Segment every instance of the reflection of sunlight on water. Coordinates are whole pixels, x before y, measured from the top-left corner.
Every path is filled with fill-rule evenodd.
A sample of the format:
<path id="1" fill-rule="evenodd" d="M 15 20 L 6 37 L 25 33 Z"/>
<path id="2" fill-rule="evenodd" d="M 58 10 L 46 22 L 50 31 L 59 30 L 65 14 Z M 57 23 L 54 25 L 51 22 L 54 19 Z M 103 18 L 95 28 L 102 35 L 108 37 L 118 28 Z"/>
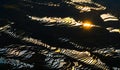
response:
<path id="1" fill-rule="evenodd" d="M 101 27 L 97 25 L 95 25 L 90 21 L 86 21 L 82 23 L 83 29 L 89 30 L 93 27 Z"/>
<path id="2" fill-rule="evenodd" d="M 30 16 L 28 15 L 28 16 L 31 20 L 38 21 L 43 23 L 45 23 L 45 24 L 43 24 L 44 26 L 56 26 L 56 25 L 59 26 L 59 25 L 67 25 L 67 26 L 76 27 L 77 26 L 81 28 L 82 27 L 83 29 L 89 30 L 90 29 L 94 27 L 100 27 L 101 26 L 95 25 L 90 20 L 86 20 L 84 21 L 85 20 L 81 21 L 81 20 L 77 21 L 74 18 L 71 18 L 71 17 L 65 17 L 65 18 L 61 18 L 61 17 L 42 17 L 41 19 L 40 17 Z M 47 23 L 47 24 L 46 24 Z"/>
<path id="3" fill-rule="evenodd" d="M 96 58 L 98 59 L 94 59 L 94 56 L 93 58 L 94 54 L 93 56 L 89 51 L 81 51 L 68 49 L 55 47 L 54 46 L 50 46 L 50 45 L 45 43 L 38 39 L 32 38 L 33 37 L 20 36 L 20 35 L 15 33 L 10 29 L 7 30 L 3 29 L 6 31 L 2 31 L 5 33 L 11 36 L 12 37 L 19 39 L 22 41 L 36 45 L 40 46 L 38 47 L 43 47 L 50 50 L 50 51 L 54 51 L 53 52 L 62 54 L 76 60 L 80 62 L 82 62 L 89 65 L 93 65 L 98 68 L 105 70 L 108 70 L 108 68 L 105 63 L 102 62 L 99 58 L 95 57 Z M 61 67 L 65 64 L 63 63 L 59 64 L 61 65 L 58 64 L 59 67 Z M 1 27 L 3 28 L 7 27 L 5 26 Z M 50 64 L 52 64 L 52 61 L 50 61 Z M 12 55 L 14 51 L 15 52 L 14 50 L 12 53 Z M 56 64 L 55 62 L 54 64 Z"/>
<path id="4" fill-rule="evenodd" d="M 115 29 L 111 27 L 107 27 L 109 28 L 105 28 L 110 32 L 112 33 L 115 32 L 120 33 L 120 29 Z"/>
<path id="5" fill-rule="evenodd" d="M 48 66 L 53 69 L 55 68 L 57 69 L 68 68 L 63 70 L 65 70 L 69 69 L 70 70 L 82 70 L 80 69 L 88 70 L 87 67 L 99 68 L 105 70 L 109 70 L 108 66 L 112 66 L 113 65 L 108 65 L 112 62 L 116 62 L 119 60 L 113 60 L 110 58 L 114 58 L 119 59 L 119 55 L 120 51 L 119 49 L 115 50 L 114 48 L 109 48 L 109 45 L 115 47 L 120 45 L 114 42 L 118 42 L 118 40 L 114 40 L 118 37 L 112 38 L 110 37 L 114 37 L 114 35 L 107 35 L 111 33 L 103 33 L 105 28 L 106 27 L 98 26 L 97 23 L 96 23 L 89 20 L 81 20 L 82 19 L 89 18 L 84 16 L 86 16 L 86 14 L 81 15 L 81 13 L 88 12 L 90 12 L 89 14 L 91 14 L 90 10 L 91 11 L 94 10 L 93 12 L 97 10 L 105 10 L 106 7 L 103 6 L 99 4 L 92 2 L 94 0 L 64 0 L 71 2 L 67 4 L 69 8 L 74 8 L 80 12 L 80 16 L 79 14 L 77 18 L 77 20 L 71 16 L 67 15 L 64 15 L 64 17 L 56 16 L 58 14 L 54 13 L 56 14 L 53 16 L 49 17 L 51 15 L 44 15 L 46 14 L 40 15 L 43 11 L 45 14 L 44 10 L 42 11 L 34 12 L 35 9 L 38 8 L 37 10 L 41 9 L 42 7 L 47 9 L 49 7 L 51 11 L 57 8 L 51 8 L 54 7 L 61 7 L 57 9 L 62 9 L 62 7 L 67 6 L 60 3 L 52 2 L 46 3 L 48 2 L 43 3 L 35 2 L 32 0 L 27 0 L 25 1 L 30 1 L 32 2 L 25 5 L 26 7 L 24 8 L 28 8 L 29 11 L 29 7 L 26 6 L 30 6 L 30 8 L 33 8 L 31 12 L 26 13 L 26 15 L 28 14 L 35 15 L 36 12 L 36 16 L 41 16 L 43 17 L 28 16 L 31 19 L 26 21 L 31 23 L 27 26 L 30 28 L 22 27 L 27 24 L 22 23 L 22 26 L 21 24 L 16 26 L 17 20 L 12 22 L 15 22 L 15 25 L 7 25 L 3 27 L 0 27 L 0 32 L 4 33 L 6 34 L 0 37 L 8 38 L 5 36 L 13 37 L 12 39 L 16 38 L 18 39 L 26 45 L 24 48 L 22 45 L 22 48 L 17 46 L 14 47 L 10 46 L 9 48 L 5 46 L 5 50 L 2 49 L 0 49 L 0 53 L 1 51 L 5 52 L 5 56 L 1 56 L 0 61 L 5 61 L 0 63 L 5 64 L 9 64 L 13 66 L 20 68 L 34 68 L 42 68 L 37 66 L 42 66 L 41 63 L 42 65 L 41 60 L 43 60 L 42 62 L 45 62 L 45 66 L 49 65 Z M 99 16 L 104 20 L 101 22 L 101 19 L 99 23 L 104 21 L 104 22 L 109 21 L 116 21 L 120 20 L 117 17 L 104 14 L 105 15 Z M 33 34 L 38 32 L 34 32 L 32 32 L 37 30 L 33 28 L 32 31 L 30 27 L 33 25 L 33 27 L 37 25 L 40 26 L 36 23 L 39 23 L 41 28 L 37 27 L 37 29 L 40 30 L 37 34 Z M 5 5 L 4 8 L 9 9 L 19 9 L 19 5 L 18 7 L 10 5 Z M 120 34 L 120 29 L 116 29 L 112 28 L 106 28 L 109 32 L 119 32 Z M 101 40 L 103 40 L 106 42 L 102 46 L 108 47 L 107 49 L 101 48 L 100 49 Z M 71 39 L 61 38 L 63 42 L 63 43 L 54 38 L 62 37 L 60 36 L 66 37 Z M 87 37 L 93 36 L 91 35 L 96 35 L 96 40 L 90 41 L 93 39 L 91 38 L 84 39 Z M 21 34 L 18 30 L 22 30 L 20 29 L 23 28 L 23 33 L 25 28 L 26 36 Z M 95 28 L 102 27 L 90 33 L 89 30 L 94 30 L 94 26 Z M 41 37 L 46 43 L 46 41 L 50 44 L 43 43 L 40 39 Z M 27 60 L 29 59 L 33 61 L 28 62 L 22 59 L 23 58 Z M 80 35 L 72 35 L 68 36 L 71 33 L 78 34 Z M 50 42 L 53 38 L 57 42 Z M 48 26 L 57 26 L 57 27 L 49 28 Z M 27 45 L 35 45 L 35 49 L 34 46 L 32 47 L 27 46 Z M 45 35 L 50 33 L 54 33 L 52 35 L 48 36 L 49 35 Z M 116 68 L 118 67 L 113 67 L 114 70 L 120 70 Z M 58 27 L 59 26 L 63 26 L 67 26 L 64 28 Z M 47 29 L 48 31 L 44 33 L 45 32 L 39 33 L 39 32 L 44 31 L 46 31 Z M 37 37 L 38 33 L 39 34 L 43 34 L 39 36 L 40 38 Z M 100 38 L 104 38 L 102 37 L 107 37 L 106 39 L 100 39 Z M 76 14 L 76 12 L 71 12 L 69 13 Z M 97 16 L 93 16 L 94 18 L 98 17 L 98 13 Z M 61 31 L 65 30 L 65 34 Z M 27 36 L 27 32 L 31 34 Z M 98 41 L 98 43 L 94 43 L 94 41 Z M 77 30 L 76 28 L 71 29 L 73 28 L 71 27 L 77 27 Z M 82 45 L 86 45 L 87 47 L 81 46 Z M 29 20 L 32 20 L 36 22 L 32 22 Z M 108 39 L 107 38 L 109 38 L 114 39 L 112 40 Z M 53 47 L 50 45 L 56 46 L 58 47 Z M 13 18 L 7 18 L 11 20 Z M 98 20 L 100 18 L 97 18 L 96 21 Z M 40 48 L 44 47 L 43 50 Z M 71 28 L 66 28 L 68 26 Z M 96 32 L 99 34 L 94 34 Z M 97 39 L 97 36 L 101 36 L 99 37 Z M 18 60 L 13 60 L 17 58 Z M 52 36 L 49 40 L 49 37 Z M 35 39 L 34 37 L 39 38 Z M 111 62 L 108 61 L 111 59 Z M 81 40 L 77 39 L 81 38 Z M 113 45 L 111 42 L 113 41 Z M 36 61 L 36 57 L 37 55 L 37 59 Z M 39 29 L 44 28 L 41 30 Z M 72 41 L 69 40 L 73 40 L 73 43 Z M 38 61 L 39 59 L 39 62 L 35 62 Z M 21 7 L 20 10 L 22 10 Z M 97 30 L 99 30 L 101 31 L 97 31 Z M 76 43 L 74 43 L 75 40 Z M 94 48 L 92 48 L 93 45 Z M 94 47 L 94 46 L 96 46 L 98 47 Z M 18 28 L 15 27 L 20 27 Z M 84 34 L 89 34 L 87 35 Z M 28 36 L 33 36 L 31 37 Z M 74 49 L 72 48 L 75 47 Z M 33 48 L 31 49 L 28 48 Z M 19 61 L 24 61 L 22 62 Z M 26 63 L 23 62 L 25 61 Z M 66 67 L 71 67 L 69 68 Z"/>
<path id="6" fill-rule="evenodd" d="M 101 14 L 100 17 L 102 18 L 104 22 L 111 21 L 119 21 L 119 19 L 111 14 L 107 13 L 108 14 Z"/>
<path id="7" fill-rule="evenodd" d="M 92 28 L 91 27 L 95 26 L 93 25 L 92 24 L 90 21 L 85 21 L 87 22 L 83 22 L 83 28 L 88 30 Z"/>
<path id="8" fill-rule="evenodd" d="M 80 11 L 80 13 L 87 12 L 89 12 L 93 10 L 99 11 L 100 10 L 105 10 L 107 8 L 105 7 L 100 4 L 94 2 L 90 0 L 71 0 L 71 2 L 67 1 L 66 3 L 71 4 L 69 5 L 74 5 L 76 9 Z M 94 6 L 88 6 L 90 5 L 96 5 Z M 86 6 L 83 5 L 86 4 Z"/>
<path id="9" fill-rule="evenodd" d="M 48 26 L 53 26 L 58 25 L 56 26 L 62 25 L 75 26 L 80 26 L 81 25 L 81 21 L 76 21 L 74 18 L 68 17 L 63 18 L 59 17 L 41 17 L 43 18 L 32 16 L 27 16 L 32 20 L 42 22 L 42 23 L 46 23 L 46 22 L 48 23 L 43 25 Z"/>

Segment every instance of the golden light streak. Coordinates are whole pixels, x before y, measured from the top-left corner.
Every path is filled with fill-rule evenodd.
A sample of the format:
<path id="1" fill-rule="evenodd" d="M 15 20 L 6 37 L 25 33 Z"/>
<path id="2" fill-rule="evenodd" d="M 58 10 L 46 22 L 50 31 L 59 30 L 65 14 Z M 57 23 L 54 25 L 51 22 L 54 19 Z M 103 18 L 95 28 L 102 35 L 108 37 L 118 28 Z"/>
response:
<path id="1" fill-rule="evenodd" d="M 92 24 L 94 23 L 89 20 L 85 20 L 87 21 L 83 21 L 82 24 L 82 28 L 86 30 L 89 30 L 94 27 L 101 27 L 98 25 Z"/>
<path id="2" fill-rule="evenodd" d="M 94 26 L 96 25 L 91 24 L 93 23 L 89 21 L 85 21 L 85 23 L 84 21 L 82 25 L 84 29 L 89 30 L 90 29 Z"/>

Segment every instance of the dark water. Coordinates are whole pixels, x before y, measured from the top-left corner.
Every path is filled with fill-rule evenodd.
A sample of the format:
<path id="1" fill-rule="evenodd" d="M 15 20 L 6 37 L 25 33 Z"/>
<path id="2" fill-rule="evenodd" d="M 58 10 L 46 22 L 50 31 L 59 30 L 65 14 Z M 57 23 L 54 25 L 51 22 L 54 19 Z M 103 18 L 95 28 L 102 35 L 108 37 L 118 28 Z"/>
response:
<path id="1" fill-rule="evenodd" d="M 110 69 L 111 70 L 116 68 L 120 69 L 120 53 L 114 53 L 114 55 L 108 57 L 101 55 L 102 54 L 92 52 L 93 50 L 105 48 L 114 48 L 115 50 L 120 49 L 119 47 L 120 45 L 120 34 L 118 33 L 110 33 L 107 29 L 106 31 L 106 27 L 120 28 L 120 21 L 110 22 L 102 22 L 104 21 L 100 18 L 100 14 L 109 13 L 113 14 L 114 15 L 119 18 L 120 18 L 120 4 L 119 6 L 120 1 L 118 0 L 117 1 L 111 0 L 94 0 L 94 2 L 96 2 L 107 7 L 107 9 L 102 11 L 98 11 L 92 10 L 94 11 L 81 13 L 80 14 L 79 10 L 75 9 L 74 6 L 67 6 L 69 5 L 65 3 L 64 0 L 56 0 L 58 1 L 52 0 L 31 0 L 29 1 L 33 1 L 31 3 L 27 0 L 26 1 L 22 0 L 11 0 L 13 1 L 5 0 L 1 0 L 0 3 L 0 25 L 1 27 L 7 24 L 9 24 L 13 22 L 12 28 L 14 32 L 18 32 L 18 34 L 20 34 L 24 33 L 25 36 L 32 37 L 42 41 L 52 46 L 54 46 L 62 48 L 66 48 L 70 49 L 86 51 L 87 50 L 92 53 L 103 61 Z M 3 48 L 8 47 L 12 48 L 19 47 L 23 45 L 25 45 L 25 47 L 30 46 L 34 47 L 35 48 L 31 49 L 22 48 L 29 51 L 35 52 L 35 53 L 32 57 L 28 59 L 20 57 L 15 57 L 11 55 L 3 55 L 5 54 L 0 51 L 0 55 L 1 59 L 2 57 L 6 59 L 14 59 L 27 63 L 34 65 L 34 67 L 32 68 L 20 68 L 16 66 L 13 65 L 15 64 L 4 63 L 3 64 L 1 60 L 0 67 L 1 68 L 5 68 L 5 70 L 12 70 L 16 69 L 25 70 L 57 70 L 57 68 L 51 68 L 52 66 L 46 64 L 50 64 L 45 62 L 45 59 L 49 58 L 47 55 L 51 53 L 53 53 L 51 51 L 46 55 L 41 54 L 37 53 L 42 50 L 44 50 L 47 48 L 38 48 L 38 46 L 36 45 L 24 42 L 18 39 L 16 39 L 4 33 L 0 32 L 0 49 Z M 75 27 L 66 27 L 68 26 L 63 27 L 57 26 L 49 27 L 38 24 L 41 22 L 31 20 L 31 19 L 26 16 L 28 15 L 40 17 L 46 17 L 44 16 L 51 17 L 60 17 L 62 18 L 67 17 L 71 17 L 75 19 L 76 20 L 91 20 L 95 24 L 101 26 L 101 28 L 91 28 L 93 29 L 87 31 L 81 28 Z M 73 42 L 81 46 L 84 46 L 84 49 L 80 49 L 76 48 L 68 42 L 63 42 L 59 40 L 59 38 L 63 38 L 68 39 L 72 42 Z M 60 7 L 55 7 L 44 5 L 39 5 L 35 3 L 48 3 L 51 2 L 56 3 L 60 3 Z M 67 61 L 72 63 L 71 66 L 69 66 L 68 70 L 71 70 L 70 67 L 72 67 L 73 61 L 77 61 L 73 59 L 72 58 L 62 54 L 65 58 L 66 63 Z M 83 69 L 78 68 L 80 69 L 77 70 L 88 70 L 89 68 L 93 68 L 89 70 L 96 70 L 96 68 L 83 63 Z M 63 58 L 64 57 L 60 57 L 59 60 L 62 60 Z M 109 51 L 107 51 L 111 54 L 113 52 Z M 92 48 L 89 50 L 86 47 Z M 59 69 L 58 67 L 58 70 L 62 70 L 64 69 Z M 32 9 L 31 6 L 34 6 Z M 54 54 L 55 57 L 57 55 L 55 54 Z M 13 45 L 12 47 L 9 45 Z M 61 54 L 56 54 L 58 55 L 60 55 Z M 84 69 L 87 68 L 88 66 L 88 69 Z M 116 58 L 114 57 L 117 56 Z M 17 47 L 16 45 L 17 43 Z"/>

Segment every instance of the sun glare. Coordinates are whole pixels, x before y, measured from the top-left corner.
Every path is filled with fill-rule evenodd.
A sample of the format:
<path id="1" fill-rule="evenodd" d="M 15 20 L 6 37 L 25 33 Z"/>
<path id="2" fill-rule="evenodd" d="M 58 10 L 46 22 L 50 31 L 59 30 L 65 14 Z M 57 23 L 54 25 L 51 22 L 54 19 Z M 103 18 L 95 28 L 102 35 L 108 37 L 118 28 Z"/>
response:
<path id="1" fill-rule="evenodd" d="M 86 22 L 82 22 L 84 23 L 82 24 L 84 29 L 88 29 L 87 30 L 91 29 L 94 25 L 93 26 L 92 22 L 88 21 L 84 21 Z"/>

